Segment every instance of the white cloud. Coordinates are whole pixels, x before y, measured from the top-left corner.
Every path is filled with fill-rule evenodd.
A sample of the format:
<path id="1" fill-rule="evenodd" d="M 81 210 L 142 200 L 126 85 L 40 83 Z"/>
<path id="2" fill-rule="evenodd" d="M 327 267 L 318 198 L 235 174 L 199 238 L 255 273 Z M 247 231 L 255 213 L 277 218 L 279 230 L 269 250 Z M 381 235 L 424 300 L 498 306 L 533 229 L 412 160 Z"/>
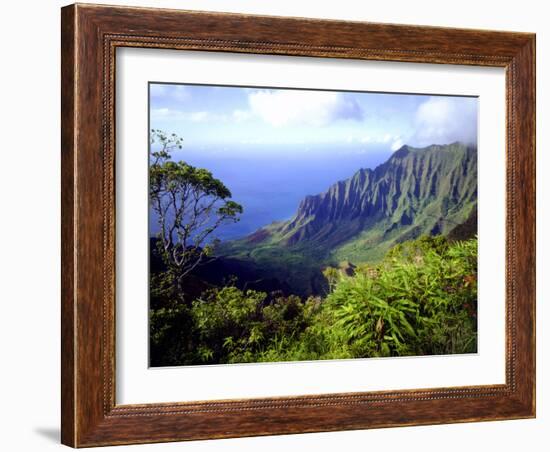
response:
<path id="1" fill-rule="evenodd" d="M 393 142 L 390 148 L 392 151 L 396 151 L 402 147 L 405 143 L 403 141 L 401 137 L 395 137 Z"/>
<path id="2" fill-rule="evenodd" d="M 249 119 L 251 115 L 251 112 L 249 111 L 237 109 L 232 112 L 232 119 L 236 122 L 240 122 L 245 121 Z"/>
<path id="3" fill-rule="evenodd" d="M 379 139 L 379 142 L 384 143 L 389 143 L 392 139 L 392 135 L 388 133 L 387 132 L 384 136 Z"/>
<path id="4" fill-rule="evenodd" d="M 374 136 L 370 135 L 364 136 L 359 140 L 360 143 L 365 144 L 379 144 L 390 145 L 391 150 L 395 150 L 400 148 L 404 143 L 402 137 L 398 135 L 393 135 L 390 133 L 385 133 L 382 135 Z"/>
<path id="5" fill-rule="evenodd" d="M 263 139 L 259 138 L 251 138 L 247 139 L 241 140 L 241 144 L 253 144 L 251 145 L 257 144 L 261 144 L 264 142 Z"/>
<path id="6" fill-rule="evenodd" d="M 363 113 L 357 102 L 351 99 L 347 99 L 339 93 L 333 92 L 290 90 L 262 90 L 249 93 L 248 100 L 252 112 L 268 123 L 274 126 L 281 126 L 299 124 L 303 124 L 315 126 L 323 126 L 337 119 L 362 119 Z"/>
<path id="7" fill-rule="evenodd" d="M 187 112 L 164 107 L 151 110 L 151 120 L 179 120 L 195 122 L 204 122 L 208 121 L 217 122 L 224 122 L 228 120 L 228 116 L 221 114 L 216 114 L 205 111 Z"/>
<path id="8" fill-rule="evenodd" d="M 427 101 L 420 105 L 416 113 L 415 120 L 415 131 L 411 140 L 414 145 L 421 146 L 425 146 L 433 144 L 446 144 L 457 141 L 461 141 L 467 143 L 474 143 L 477 139 L 477 99 L 473 98 L 455 97 L 431 97 Z"/>
<path id="9" fill-rule="evenodd" d="M 184 86 L 180 85 L 164 84 L 155 84 L 150 84 L 150 94 L 152 99 L 159 100 L 165 100 L 182 101 L 187 100 L 190 96 L 189 90 Z"/>
<path id="10" fill-rule="evenodd" d="M 171 110 L 168 108 L 157 108 L 151 110 L 151 116 L 155 118 L 160 118 L 169 117 Z"/>
<path id="11" fill-rule="evenodd" d="M 189 120 L 193 121 L 194 122 L 201 122 L 206 120 L 211 116 L 208 112 L 204 111 L 200 111 L 198 112 L 193 112 L 189 113 Z"/>

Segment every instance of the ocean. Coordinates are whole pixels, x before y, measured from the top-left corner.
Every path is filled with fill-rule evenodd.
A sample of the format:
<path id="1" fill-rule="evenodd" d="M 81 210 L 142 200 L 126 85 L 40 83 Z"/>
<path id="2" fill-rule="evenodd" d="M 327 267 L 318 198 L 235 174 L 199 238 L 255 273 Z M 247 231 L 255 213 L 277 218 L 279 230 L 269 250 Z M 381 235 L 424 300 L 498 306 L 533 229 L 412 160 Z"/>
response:
<path id="1" fill-rule="evenodd" d="M 220 240 L 231 240 L 243 237 L 274 221 L 281 221 L 289 219 L 295 214 L 301 200 L 308 195 L 314 195 L 325 191 L 336 182 L 350 177 L 361 168 L 373 168 L 387 160 L 392 153 L 387 149 L 346 146 L 329 148 L 325 147 L 309 149 L 306 153 L 301 148 L 295 152 L 287 149 L 279 154 L 272 149 L 267 152 L 238 152 L 238 150 L 224 149 L 216 153 L 199 149 L 185 149 L 172 156 L 174 160 L 183 160 L 194 166 L 208 169 L 229 188 L 232 194 L 232 200 L 242 205 L 244 210 L 239 222 L 219 227 L 215 235 Z M 150 211 L 150 236 L 155 235 L 158 230 L 158 225 L 155 213 Z"/>

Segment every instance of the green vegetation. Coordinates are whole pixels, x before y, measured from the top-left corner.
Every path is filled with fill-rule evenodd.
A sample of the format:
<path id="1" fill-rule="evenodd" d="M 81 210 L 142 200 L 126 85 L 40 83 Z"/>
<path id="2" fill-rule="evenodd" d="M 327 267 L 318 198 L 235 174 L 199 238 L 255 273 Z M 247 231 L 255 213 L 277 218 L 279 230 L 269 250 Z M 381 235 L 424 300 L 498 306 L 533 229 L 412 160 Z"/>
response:
<path id="1" fill-rule="evenodd" d="M 324 286 L 319 283 L 319 266 L 335 265 L 344 260 L 360 263 L 377 263 L 395 245 L 425 235 L 446 235 L 467 221 L 477 209 L 477 148 L 460 143 L 455 143 L 444 146 L 436 145 L 421 149 L 405 146 L 393 154 L 388 161 L 374 169 L 361 169 L 348 179 L 334 184 L 322 193 L 304 198 L 292 219 L 271 224 L 242 239 L 220 244 L 217 251 L 219 255 L 256 263 L 266 277 L 271 274 L 281 275 L 301 295 L 320 294 Z M 477 216 L 474 222 L 457 238 L 471 238 L 477 232 Z"/>
<path id="2" fill-rule="evenodd" d="M 477 150 L 459 143 L 416 149 L 405 146 L 374 170 L 360 170 L 350 179 L 336 183 L 323 194 L 305 197 L 292 220 L 271 224 L 243 239 L 221 244 L 214 238 L 219 227 L 239 220 L 243 207 L 231 199 L 231 191 L 207 170 L 171 160 L 171 150 L 181 148 L 182 138 L 152 129 L 149 198 L 160 232 L 151 241 L 150 315 L 150 362 L 151 366 L 189 365 L 469 353 L 477 350 Z"/>
<path id="3" fill-rule="evenodd" d="M 441 236 L 425 237 L 395 245 L 377 265 L 366 264 L 346 269 L 327 267 L 323 272 L 329 286 L 327 297 L 302 297 L 239 289 L 230 281 L 226 286 L 205 288 L 199 295 L 190 297 L 174 290 L 168 273 L 157 274 L 152 280 L 151 325 L 151 353 L 153 366 L 358 358 L 392 356 L 446 354 L 475 352 L 477 345 L 477 239 L 452 242 Z"/>
<path id="4" fill-rule="evenodd" d="M 152 129 L 150 136 L 149 194 L 151 208 L 156 215 L 159 226 L 157 248 L 173 284 L 181 289 L 183 279 L 199 266 L 203 260 L 211 254 L 212 248 L 209 241 L 213 239 L 213 233 L 224 224 L 237 221 L 243 210 L 242 206 L 231 200 L 231 192 L 221 181 L 213 177 L 212 173 L 205 169 L 194 167 L 183 161 L 174 162 L 171 158 L 171 151 L 182 148 L 182 139 L 175 134 L 168 135 L 160 130 Z M 156 146 L 159 150 L 152 150 Z"/>

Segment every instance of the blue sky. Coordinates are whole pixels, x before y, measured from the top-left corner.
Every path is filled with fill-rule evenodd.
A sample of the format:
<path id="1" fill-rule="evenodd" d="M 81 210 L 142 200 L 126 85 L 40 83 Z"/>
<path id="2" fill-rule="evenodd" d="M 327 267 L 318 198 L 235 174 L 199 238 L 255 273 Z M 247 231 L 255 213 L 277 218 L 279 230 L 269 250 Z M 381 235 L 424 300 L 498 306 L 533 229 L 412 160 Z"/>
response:
<path id="1" fill-rule="evenodd" d="M 405 144 L 422 146 L 460 141 L 474 142 L 477 134 L 477 99 L 473 98 L 300 90 L 160 84 L 150 84 L 150 127 L 183 137 L 183 149 L 173 151 L 172 158 L 209 170 L 231 190 L 233 199 L 245 207 L 239 223 L 222 226 L 217 232 L 220 239 L 232 239 L 245 236 L 273 221 L 291 219 L 303 197 L 323 192 L 335 182 L 350 177 L 361 168 L 373 168 L 387 160 L 391 153 Z M 151 215 L 151 232 L 157 231 L 156 217 Z"/>
<path id="2" fill-rule="evenodd" d="M 244 156 L 262 149 L 267 152 L 306 152 L 312 148 L 329 148 L 335 144 L 346 145 L 355 152 L 381 148 L 393 151 L 404 145 L 425 146 L 432 144 L 444 144 L 456 141 L 475 142 L 477 135 L 477 99 L 464 97 L 303 90 L 161 84 L 150 84 L 150 126 L 183 136 L 185 145 L 197 149 L 229 149 Z"/>

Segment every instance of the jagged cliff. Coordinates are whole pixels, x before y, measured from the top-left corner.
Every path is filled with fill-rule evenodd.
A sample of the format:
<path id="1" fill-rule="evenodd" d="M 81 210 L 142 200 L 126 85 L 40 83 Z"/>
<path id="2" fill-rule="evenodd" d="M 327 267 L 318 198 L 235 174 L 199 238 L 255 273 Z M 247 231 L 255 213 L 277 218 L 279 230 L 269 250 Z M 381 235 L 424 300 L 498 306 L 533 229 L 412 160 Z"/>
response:
<path id="1" fill-rule="evenodd" d="M 432 146 L 421 149 L 404 146 L 393 154 L 388 161 L 374 169 L 362 169 L 350 178 L 332 185 L 326 192 L 305 198 L 301 203 L 294 218 L 279 227 L 287 246 L 307 241 L 313 241 L 331 246 L 342 243 L 368 228 L 375 227 L 385 234 L 400 230 L 404 232 L 417 227 L 413 235 L 445 233 L 466 219 L 477 200 L 477 152 L 475 148 L 458 143 L 444 146 Z"/>
<path id="2" fill-rule="evenodd" d="M 422 149 L 404 146 L 393 154 L 386 162 L 373 169 L 361 169 L 348 179 L 335 183 L 322 193 L 306 197 L 300 204 L 295 215 L 289 221 L 274 223 L 262 228 L 246 238 L 227 244 L 221 248 L 224 255 L 244 257 L 271 268 L 280 265 L 292 267 L 292 263 L 300 263 L 303 269 L 323 263 L 345 261 L 356 262 L 378 260 L 389 247 L 396 243 L 416 238 L 424 234 L 447 234 L 473 216 L 477 203 L 477 148 L 460 143 L 446 145 L 433 145 Z"/>

